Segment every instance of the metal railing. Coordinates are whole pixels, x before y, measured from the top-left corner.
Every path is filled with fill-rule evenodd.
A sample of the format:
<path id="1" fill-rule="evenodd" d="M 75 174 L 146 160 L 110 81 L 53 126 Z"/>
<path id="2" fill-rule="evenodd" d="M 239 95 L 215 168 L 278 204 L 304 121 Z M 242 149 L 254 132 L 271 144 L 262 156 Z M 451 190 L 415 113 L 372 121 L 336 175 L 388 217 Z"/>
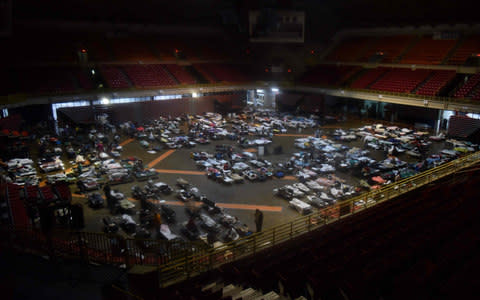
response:
<path id="1" fill-rule="evenodd" d="M 340 90 L 354 92 L 358 92 L 378 95 L 379 94 L 386 96 L 402 97 L 403 98 L 417 99 L 423 101 L 425 100 L 441 102 L 445 104 L 479 104 L 478 100 L 474 100 L 466 98 L 442 97 L 438 96 L 422 95 L 408 93 L 392 92 L 380 90 L 360 89 L 327 85 L 311 85 L 298 83 L 296 84 L 286 84 L 281 86 L 286 88 L 290 87 L 305 87 L 325 89 Z"/>
<path id="2" fill-rule="evenodd" d="M 480 162 L 480 151 L 459 158 L 408 178 L 400 180 L 376 190 L 371 191 L 341 202 L 335 205 L 298 218 L 290 222 L 276 226 L 215 248 L 211 248 L 202 242 L 185 242 L 181 240 L 171 241 L 148 239 L 126 239 L 120 236 L 101 233 L 62 231 L 55 231 L 46 236 L 39 230 L 31 228 L 22 228 L 10 226 L 0 226 L 1 241 L 0 246 L 38 255 L 46 255 L 56 257 L 75 257 L 86 261 L 106 264 L 131 266 L 135 264 L 159 266 L 159 276 L 161 285 L 166 286 L 212 269 L 226 263 L 231 262 L 293 239 L 320 227 L 411 191 Z"/>
<path id="3" fill-rule="evenodd" d="M 85 261 L 106 264 L 131 266 L 136 264 L 158 266 L 163 265 L 175 258 L 193 255 L 209 247 L 201 241 L 191 242 L 186 242 L 182 240 L 175 240 L 171 241 L 150 239 L 126 238 L 116 234 L 111 234 L 76 231 L 63 231 L 57 230 L 45 235 L 41 230 L 29 227 L 0 226 L 0 233 L 2 237 L 0 245 L 20 251 L 44 256 L 59 257 L 70 257 L 79 258 Z"/>
<path id="4" fill-rule="evenodd" d="M 159 269 L 160 281 L 163 286 L 167 286 L 193 276 L 197 274 L 211 270 L 223 264 L 231 262 L 247 256 L 253 255 L 263 250 L 288 241 L 330 223 L 358 212 L 364 209 L 394 198 L 452 174 L 460 170 L 480 162 L 480 152 L 476 152 L 407 178 L 398 181 L 373 191 L 367 192 L 337 204 L 331 207 L 320 210 L 309 215 L 300 217 L 290 222 L 273 227 L 214 249 L 208 249 L 187 257 L 183 257 L 170 261 Z"/>

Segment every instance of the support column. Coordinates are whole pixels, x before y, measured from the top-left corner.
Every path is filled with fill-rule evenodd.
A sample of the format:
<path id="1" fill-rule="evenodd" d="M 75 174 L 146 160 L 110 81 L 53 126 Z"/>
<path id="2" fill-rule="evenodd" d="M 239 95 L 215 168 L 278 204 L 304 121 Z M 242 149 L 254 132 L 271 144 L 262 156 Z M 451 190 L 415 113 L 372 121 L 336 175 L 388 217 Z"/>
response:
<path id="1" fill-rule="evenodd" d="M 441 110 L 438 110 L 438 113 L 437 118 L 435 122 L 435 135 L 438 135 L 440 130 L 440 126 L 443 119 L 443 110 L 439 109 Z"/>
<path id="2" fill-rule="evenodd" d="M 271 108 L 275 109 L 276 105 L 275 100 L 275 94 L 269 89 L 265 89 L 264 100 L 264 107 L 267 108 Z"/>
<path id="3" fill-rule="evenodd" d="M 255 91 L 253 90 L 248 90 L 247 93 L 247 103 L 249 102 L 253 103 L 254 107 L 255 106 L 257 105 L 257 101 L 255 95 Z"/>

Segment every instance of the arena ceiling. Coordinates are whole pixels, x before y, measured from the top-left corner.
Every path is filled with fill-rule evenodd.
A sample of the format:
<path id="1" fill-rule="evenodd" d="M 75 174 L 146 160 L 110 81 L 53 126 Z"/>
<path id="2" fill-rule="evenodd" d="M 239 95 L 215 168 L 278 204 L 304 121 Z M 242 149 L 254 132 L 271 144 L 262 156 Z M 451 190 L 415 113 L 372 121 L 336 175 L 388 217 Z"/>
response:
<path id="1" fill-rule="evenodd" d="M 458 0 L 401 0 L 397 1 L 389 0 L 306 0 L 297 1 L 291 0 L 173 0 L 168 1 L 150 0 L 44 0 L 13 0 L 13 12 L 14 20 L 37 19 L 60 20 L 83 20 L 162 24 L 191 24 L 214 25 L 223 24 L 234 25 L 241 30 L 246 26 L 248 10 L 264 8 L 304 10 L 307 15 L 307 28 L 314 37 L 317 32 L 336 31 L 343 28 L 375 26 L 420 25 L 445 23 L 449 24 L 478 22 L 478 12 L 475 8 L 474 1 Z"/>

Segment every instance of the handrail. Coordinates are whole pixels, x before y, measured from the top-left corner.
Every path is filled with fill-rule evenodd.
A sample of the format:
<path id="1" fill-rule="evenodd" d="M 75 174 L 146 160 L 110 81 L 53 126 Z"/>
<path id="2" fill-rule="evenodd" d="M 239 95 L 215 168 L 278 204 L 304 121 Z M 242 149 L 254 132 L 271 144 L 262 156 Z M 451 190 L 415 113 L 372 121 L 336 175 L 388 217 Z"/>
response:
<path id="1" fill-rule="evenodd" d="M 268 248 L 291 240 L 320 227 L 411 191 L 476 164 L 480 162 L 480 151 L 478 151 L 404 179 L 395 182 L 376 190 L 370 191 L 338 203 L 333 206 L 317 211 L 309 215 L 299 217 L 287 223 L 268 228 L 260 233 L 255 233 L 249 236 L 225 244 L 218 248 L 211 248 L 201 242 L 166 241 L 134 239 L 123 239 L 118 236 L 101 233 L 62 231 L 57 231 L 47 236 L 38 230 L 33 229 L 8 226 L 0 226 L 0 231 L 3 237 L 0 241 L 0 246 L 17 249 L 19 251 L 43 255 L 70 256 L 94 262 L 117 265 L 124 264 L 128 266 L 136 264 L 159 266 L 159 277 L 162 285 L 166 286 L 222 265 L 256 253 Z"/>
<path id="2" fill-rule="evenodd" d="M 421 95 L 408 93 L 404 93 L 385 91 L 380 90 L 360 89 L 327 85 L 323 85 L 301 84 L 301 83 L 294 86 L 298 87 L 302 87 L 300 86 L 315 88 L 331 89 L 347 91 L 356 92 L 362 92 L 372 94 L 377 94 L 408 98 L 423 100 L 430 100 L 443 102 L 448 104 L 452 103 L 465 104 L 477 104 L 480 102 L 466 98 L 461 98 L 445 97 L 435 96 Z M 286 88 L 293 87 L 289 85 L 285 85 Z"/>
<path id="3" fill-rule="evenodd" d="M 207 271 L 226 263 L 251 255 L 268 248 L 293 239 L 301 235 L 335 221 L 401 195 L 452 174 L 462 169 L 480 162 L 480 151 L 475 153 L 465 156 L 418 174 L 398 181 L 373 191 L 367 192 L 342 202 L 334 206 L 323 209 L 309 215 L 300 217 L 290 222 L 269 228 L 259 233 L 228 243 L 217 249 L 207 251 L 170 261 L 159 269 L 161 285 L 166 286 L 190 277 L 196 274 Z"/>

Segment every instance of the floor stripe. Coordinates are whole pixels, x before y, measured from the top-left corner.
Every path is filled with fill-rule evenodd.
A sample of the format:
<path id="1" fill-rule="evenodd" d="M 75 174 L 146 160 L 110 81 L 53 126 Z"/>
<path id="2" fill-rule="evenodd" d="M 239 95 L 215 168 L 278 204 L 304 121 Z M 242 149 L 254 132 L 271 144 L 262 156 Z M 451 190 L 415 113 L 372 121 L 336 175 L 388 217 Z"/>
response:
<path id="1" fill-rule="evenodd" d="M 258 209 L 263 211 L 276 212 L 281 212 L 283 208 L 279 206 L 254 205 L 245 204 L 223 203 L 216 203 L 217 206 L 221 208 L 235 209 L 246 210 L 254 210 Z M 185 203 L 181 201 L 170 201 L 164 200 L 163 204 L 175 206 L 185 206 Z M 80 194 L 76 194 L 72 193 L 72 196 L 78 198 L 87 198 L 87 195 Z M 148 199 L 152 202 L 158 204 L 160 203 L 160 200 Z M 138 202 L 138 200 L 130 197 L 126 199 L 134 202 Z M 194 202 L 196 206 L 200 206 L 203 204 L 200 202 Z M 101 197 L 105 199 L 107 197 L 103 196 Z"/>
<path id="2" fill-rule="evenodd" d="M 160 173 L 172 174 L 191 175 L 205 175 L 207 174 L 203 171 L 197 171 L 181 170 L 163 169 L 156 169 L 154 170 Z"/>
<path id="3" fill-rule="evenodd" d="M 131 138 L 129 139 L 128 139 L 120 143 L 119 145 L 123 147 L 124 146 L 134 141 L 134 140 L 135 139 Z"/>
<path id="4" fill-rule="evenodd" d="M 163 160 L 169 156 L 176 151 L 174 150 L 176 149 L 172 149 L 167 151 L 151 162 L 147 165 L 149 169 L 153 167 Z"/>
<path id="5" fill-rule="evenodd" d="M 249 210 L 254 210 L 258 209 L 263 211 L 276 212 L 281 212 L 283 208 L 281 206 L 277 206 L 255 205 L 244 204 L 226 203 L 216 203 L 216 206 L 222 208 L 232 209 Z M 168 201 L 164 200 L 163 204 L 177 206 L 185 206 L 185 203 L 180 201 Z M 196 207 L 197 206 L 201 206 L 203 204 L 200 202 L 194 202 Z M 157 200 L 149 200 L 154 203 L 158 203 L 161 201 Z"/>
<path id="6" fill-rule="evenodd" d="M 169 174 L 192 175 L 205 175 L 207 174 L 203 171 L 196 171 L 182 170 L 162 169 L 156 169 L 154 170 L 160 173 Z M 277 178 L 277 179 L 286 180 L 296 180 L 296 177 L 292 176 L 285 176 L 281 178 Z"/>

